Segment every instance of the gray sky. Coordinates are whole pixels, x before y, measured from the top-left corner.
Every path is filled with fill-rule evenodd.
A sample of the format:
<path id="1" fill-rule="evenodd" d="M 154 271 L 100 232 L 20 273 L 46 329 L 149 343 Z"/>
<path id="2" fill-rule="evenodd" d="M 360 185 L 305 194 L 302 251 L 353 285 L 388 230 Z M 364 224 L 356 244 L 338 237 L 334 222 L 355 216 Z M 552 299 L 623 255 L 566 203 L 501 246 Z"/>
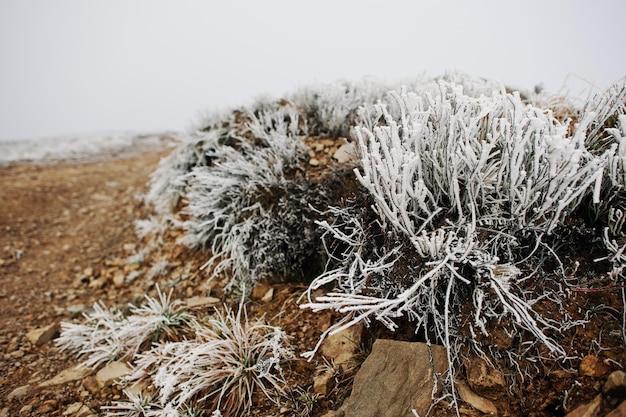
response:
<path id="1" fill-rule="evenodd" d="M 0 0 L 0 139 L 6 140 L 114 130 L 177 130 L 185 128 L 200 111 L 244 104 L 264 93 L 279 96 L 305 84 L 369 76 L 392 80 L 424 74 L 438 76 L 450 69 L 462 70 L 473 75 L 498 80 L 516 88 L 531 89 L 539 82 L 554 93 L 567 81 L 571 93 L 579 93 L 592 83 L 603 89 L 626 74 L 626 50 L 623 45 L 626 1 L 536 0 L 513 1 L 493 0 L 424 1 L 314 0 L 300 1 L 246 0 L 238 1 L 160 0 Z"/>

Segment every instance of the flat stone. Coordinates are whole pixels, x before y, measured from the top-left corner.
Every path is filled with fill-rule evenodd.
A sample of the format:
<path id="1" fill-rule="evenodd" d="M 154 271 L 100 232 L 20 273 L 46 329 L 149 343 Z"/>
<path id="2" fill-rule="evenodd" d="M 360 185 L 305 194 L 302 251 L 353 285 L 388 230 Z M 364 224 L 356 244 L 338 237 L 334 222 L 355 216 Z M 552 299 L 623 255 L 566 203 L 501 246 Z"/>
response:
<path id="1" fill-rule="evenodd" d="M 24 405 L 19 411 L 19 414 L 22 415 L 29 415 L 32 413 L 34 406 L 29 404 L 26 404 L 28 405 Z"/>
<path id="2" fill-rule="evenodd" d="M 211 297 L 191 297 L 186 300 L 186 306 L 189 308 L 199 307 L 204 306 L 208 306 L 219 305 L 221 301 L 219 298 Z"/>
<path id="3" fill-rule="evenodd" d="M 32 390 L 32 386 L 30 385 L 25 385 L 17 388 L 16 388 L 7 395 L 6 399 L 10 401 L 14 399 L 20 399 L 30 394 Z"/>
<path id="4" fill-rule="evenodd" d="M 436 345 L 429 346 L 424 343 L 413 343 L 379 339 L 374 342 L 371 353 L 363 363 L 354 380 L 352 393 L 338 412 L 346 417 L 384 417 L 411 416 L 414 408 L 419 415 L 425 415 L 431 405 L 433 390 L 435 382 L 434 374 L 442 375 L 447 369 L 446 351 L 444 347 Z"/>
<path id="5" fill-rule="evenodd" d="M 115 380 L 120 378 L 129 374 L 133 370 L 125 362 L 117 361 L 108 364 L 99 371 L 98 371 L 96 375 L 96 379 L 100 387 L 104 387 L 112 385 Z"/>
<path id="6" fill-rule="evenodd" d="M 63 384 L 65 383 L 83 379 L 91 373 L 91 369 L 76 366 L 62 371 L 58 374 L 52 378 L 37 385 L 41 388 Z"/>
<path id="7" fill-rule="evenodd" d="M 468 384 L 464 381 L 455 381 L 455 387 L 461 399 L 474 408 L 482 413 L 497 416 L 498 414 L 497 409 L 494 404 L 490 400 L 480 396 L 471 390 Z"/>
<path id="8" fill-rule="evenodd" d="M 326 396 L 334 387 L 335 385 L 335 377 L 334 372 L 328 371 L 314 377 L 313 389 L 314 393 Z"/>
<path id="9" fill-rule="evenodd" d="M 566 413 L 566 417 L 598 417 L 600 410 L 602 406 L 603 400 L 601 395 L 597 395 L 591 402 L 581 405 L 576 408 L 572 411 L 567 414 Z"/>
<path id="10" fill-rule="evenodd" d="M 319 160 L 315 158 L 311 158 L 309 161 L 309 165 L 315 167 L 320 165 L 320 161 Z"/>
<path id="11" fill-rule="evenodd" d="M 362 337 L 363 325 L 361 322 L 330 336 L 325 339 L 320 348 L 321 353 L 327 358 L 333 360 L 336 366 L 348 362 L 355 356 L 359 349 Z"/>
<path id="12" fill-rule="evenodd" d="M 507 385 L 503 375 L 497 370 L 489 366 L 485 360 L 477 356 L 473 355 L 470 359 L 466 367 L 467 371 L 467 383 L 473 392 L 481 396 L 494 400 L 501 398 L 505 395 Z"/>
<path id="13" fill-rule="evenodd" d="M 619 370 L 611 373 L 608 377 L 603 387 L 603 393 L 604 393 L 612 397 L 622 398 L 626 398 L 626 372 Z"/>
<path id="14" fill-rule="evenodd" d="M 64 416 L 79 417 L 86 417 L 96 413 L 92 410 L 86 405 L 80 402 L 77 402 L 70 405 L 63 413 Z"/>
<path id="15" fill-rule="evenodd" d="M 40 328 L 29 331 L 26 336 L 31 343 L 36 346 L 40 346 L 46 343 L 59 335 L 59 323 L 55 322 L 45 327 Z"/>
<path id="16" fill-rule="evenodd" d="M 357 151 L 354 143 L 349 143 L 343 145 L 336 150 L 333 155 L 333 159 L 340 163 L 346 163 L 358 159 L 357 155 Z"/>

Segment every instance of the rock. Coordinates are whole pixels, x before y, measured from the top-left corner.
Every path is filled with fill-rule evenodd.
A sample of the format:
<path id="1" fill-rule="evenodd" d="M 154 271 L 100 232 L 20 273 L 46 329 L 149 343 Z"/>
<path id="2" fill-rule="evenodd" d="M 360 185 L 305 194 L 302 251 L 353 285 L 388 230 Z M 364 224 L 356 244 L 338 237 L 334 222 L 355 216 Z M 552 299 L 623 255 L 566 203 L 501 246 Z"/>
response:
<path id="1" fill-rule="evenodd" d="M 70 405 L 63 413 L 64 416 L 79 417 L 86 417 L 96 413 L 84 404 L 80 402 L 77 402 Z"/>
<path id="2" fill-rule="evenodd" d="M 623 401 L 618 407 L 606 415 L 605 417 L 625 417 L 626 415 L 626 401 Z"/>
<path id="3" fill-rule="evenodd" d="M 354 380 L 352 393 L 338 412 L 346 417 L 384 417 L 411 416 L 414 408 L 419 415 L 425 415 L 431 405 L 434 382 L 434 372 L 441 374 L 447 370 L 446 349 L 438 345 L 429 346 L 424 343 L 414 343 L 380 339 L 375 341 L 371 353 L 363 363 Z M 433 362 L 431 367 L 431 354 Z"/>
<path id="4" fill-rule="evenodd" d="M 126 278 L 124 274 L 120 272 L 116 274 L 115 274 L 112 280 L 114 285 L 116 288 L 120 288 L 125 282 Z"/>
<path id="5" fill-rule="evenodd" d="M 320 350 L 323 355 L 328 359 L 332 359 L 335 365 L 339 365 L 348 362 L 355 356 L 359 349 L 361 341 L 361 337 L 363 328 L 363 324 L 359 323 L 326 338 L 322 344 Z"/>
<path id="6" fill-rule="evenodd" d="M 190 308 L 205 306 L 211 306 L 220 304 L 220 299 L 213 297 L 192 297 L 188 299 L 187 298 L 186 303 L 187 307 Z"/>
<path id="7" fill-rule="evenodd" d="M 80 380 L 84 378 L 91 373 L 91 369 L 76 366 L 72 368 L 67 369 L 61 372 L 52 378 L 37 385 L 40 388 L 63 384 L 72 381 Z"/>
<path id="8" fill-rule="evenodd" d="M 335 371 L 329 370 L 325 372 L 315 377 L 314 376 L 313 391 L 317 394 L 326 395 L 334 388 L 335 384 Z"/>
<path id="9" fill-rule="evenodd" d="M 603 387 L 603 392 L 609 396 L 619 398 L 626 398 L 626 372 L 619 370 L 611 373 L 607 379 Z"/>
<path id="10" fill-rule="evenodd" d="M 251 298 L 255 301 L 260 301 L 266 295 L 268 291 L 272 289 L 268 284 L 263 283 L 259 283 L 254 286 L 252 291 Z"/>
<path id="11" fill-rule="evenodd" d="M 19 411 L 19 414 L 22 415 L 28 415 L 32 414 L 32 413 L 34 406 L 29 404 L 28 405 L 24 405 Z"/>
<path id="12" fill-rule="evenodd" d="M 94 376 L 89 376 L 84 379 L 83 378 L 82 384 L 85 389 L 90 393 L 93 395 L 97 395 L 100 391 L 100 386 L 97 380 Z"/>
<path id="13" fill-rule="evenodd" d="M 600 408 L 601 410 L 603 400 L 601 395 L 597 395 L 590 403 L 580 405 L 572 411 L 567 414 L 566 413 L 566 417 L 595 417 L 599 416 Z"/>
<path id="14" fill-rule="evenodd" d="M 266 302 L 268 302 L 272 300 L 274 293 L 274 288 L 271 288 L 262 296 L 261 301 Z"/>
<path id="15" fill-rule="evenodd" d="M 466 366 L 467 372 L 467 383 L 473 392 L 481 396 L 494 400 L 501 398 L 505 393 L 507 385 L 503 375 L 497 370 L 488 365 L 485 360 L 477 356 L 472 356 L 469 361 L 468 365 Z"/>
<path id="16" fill-rule="evenodd" d="M 100 387 L 104 387 L 109 386 L 117 379 L 129 374 L 132 370 L 125 362 L 117 361 L 108 364 L 99 371 L 98 371 L 96 375 L 96 379 Z"/>
<path id="17" fill-rule="evenodd" d="M 18 400 L 24 397 L 25 397 L 31 393 L 32 389 L 31 385 L 25 385 L 17 388 L 16 388 L 7 395 L 6 399 L 10 401 L 14 399 L 18 399 Z"/>
<path id="18" fill-rule="evenodd" d="M 480 396 L 471 390 L 468 384 L 464 381 L 459 380 L 455 382 L 455 387 L 461 399 L 468 404 L 477 410 L 485 414 L 497 416 L 498 414 L 497 409 L 494 404 L 490 400 Z"/>
<path id="19" fill-rule="evenodd" d="M 606 364 L 597 357 L 593 355 L 587 355 L 581 362 L 579 369 L 581 375 L 593 377 L 597 377 L 602 376 L 606 374 L 610 371 L 610 366 Z"/>
<path id="20" fill-rule="evenodd" d="M 347 143 L 338 148 L 334 153 L 332 157 L 339 163 L 345 163 L 349 162 L 353 160 L 357 160 L 357 151 L 354 143 Z"/>
<path id="21" fill-rule="evenodd" d="M 315 167 L 319 166 L 320 165 L 320 161 L 319 160 L 315 158 L 311 158 L 309 161 L 309 165 Z"/>
<path id="22" fill-rule="evenodd" d="M 59 335 L 59 323 L 55 322 L 45 327 L 32 330 L 27 333 L 26 336 L 32 344 L 36 346 L 40 346 L 46 343 Z"/>

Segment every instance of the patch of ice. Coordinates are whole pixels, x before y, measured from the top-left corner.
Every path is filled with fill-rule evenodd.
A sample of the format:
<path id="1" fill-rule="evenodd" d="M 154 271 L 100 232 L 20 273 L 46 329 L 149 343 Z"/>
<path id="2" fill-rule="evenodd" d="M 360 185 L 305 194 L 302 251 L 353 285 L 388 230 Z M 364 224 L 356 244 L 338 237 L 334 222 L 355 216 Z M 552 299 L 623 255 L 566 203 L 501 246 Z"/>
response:
<path id="1" fill-rule="evenodd" d="M 8 141 L 0 141 L 0 166 L 16 162 L 46 163 L 70 160 L 100 160 L 122 155 L 140 152 L 147 149 L 172 146 L 179 142 L 180 133 L 174 132 L 150 133 L 128 132 L 104 132 L 100 133 L 63 136 L 24 140 Z"/>

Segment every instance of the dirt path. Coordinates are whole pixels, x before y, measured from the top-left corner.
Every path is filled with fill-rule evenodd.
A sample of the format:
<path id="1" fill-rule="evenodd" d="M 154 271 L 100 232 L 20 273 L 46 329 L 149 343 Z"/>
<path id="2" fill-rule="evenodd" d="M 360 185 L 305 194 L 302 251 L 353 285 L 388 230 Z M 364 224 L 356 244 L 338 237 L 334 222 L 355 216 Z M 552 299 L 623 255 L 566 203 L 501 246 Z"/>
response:
<path id="1" fill-rule="evenodd" d="M 122 253 L 125 244 L 136 244 L 133 221 L 140 217 L 141 204 L 137 196 L 146 190 L 146 184 L 164 151 L 153 151 L 140 156 L 101 162 L 62 164 L 48 166 L 20 165 L 0 168 L 0 393 L 1 415 L 61 415 L 66 406 L 78 400 L 71 386 L 40 391 L 31 387 L 74 364 L 77 360 L 57 351 L 52 342 L 36 347 L 24 336 L 31 330 L 70 319 L 104 295 L 96 281 L 109 261 Z M 24 386 L 28 388 L 15 394 L 14 389 Z"/>

